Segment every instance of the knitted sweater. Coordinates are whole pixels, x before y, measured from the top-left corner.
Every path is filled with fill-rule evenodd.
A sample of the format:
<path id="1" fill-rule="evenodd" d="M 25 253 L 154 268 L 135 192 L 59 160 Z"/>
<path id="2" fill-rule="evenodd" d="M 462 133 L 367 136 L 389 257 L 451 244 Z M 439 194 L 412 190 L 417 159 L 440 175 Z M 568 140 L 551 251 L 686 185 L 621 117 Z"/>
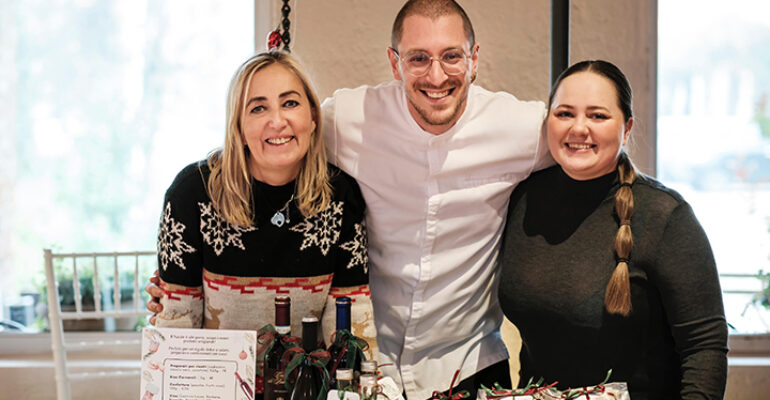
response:
<path id="1" fill-rule="evenodd" d="M 352 297 L 352 329 L 354 334 L 366 339 L 374 347 L 376 343 L 368 281 L 367 237 L 363 218 L 365 207 L 358 185 L 347 174 L 329 165 L 333 198 L 327 209 L 310 218 L 303 217 L 292 198 L 295 182 L 275 187 L 252 179 L 252 201 L 256 216 L 254 225 L 243 227 L 227 223 L 216 211 L 206 190 L 206 184 L 210 171 L 204 160 L 187 166 L 180 172 L 166 193 L 158 240 L 158 257 L 161 283 L 166 295 L 160 300 L 164 311 L 158 315 L 157 326 L 255 330 L 274 322 L 274 298 L 276 294 L 288 294 L 291 299 L 291 326 L 293 335 L 301 335 L 302 316 L 313 315 L 322 319 L 323 335 L 327 343 L 335 327 L 335 297 L 344 295 Z M 278 210 L 287 210 L 285 224 L 278 226 L 269 221 Z"/>
<path id="2" fill-rule="evenodd" d="M 534 174 L 517 188 L 512 195 L 501 256 L 502 272 L 499 297 L 504 313 L 520 330 L 522 341 L 520 381 L 525 384 L 530 377 L 544 377 L 546 382 L 558 381 L 560 388 L 594 385 L 602 381 L 608 370 L 612 369 L 611 381 L 627 381 L 632 399 L 661 399 L 722 398 L 726 381 L 727 330 L 717 272 L 710 245 L 692 210 L 679 194 L 648 177 L 640 176 L 633 185 L 634 211 L 631 221 L 634 245 L 631 253 L 629 270 L 633 312 L 627 317 L 608 315 L 603 304 L 605 288 L 616 265 L 613 246 L 619 223 L 614 210 L 614 195 L 618 189 L 617 172 L 587 181 L 574 181 L 556 166 Z"/>

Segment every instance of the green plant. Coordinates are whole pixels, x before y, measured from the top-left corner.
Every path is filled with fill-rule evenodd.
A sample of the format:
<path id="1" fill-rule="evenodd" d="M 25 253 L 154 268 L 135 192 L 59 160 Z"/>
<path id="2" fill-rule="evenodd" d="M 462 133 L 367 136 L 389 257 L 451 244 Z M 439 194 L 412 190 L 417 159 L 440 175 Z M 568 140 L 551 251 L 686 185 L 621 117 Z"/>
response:
<path id="1" fill-rule="evenodd" d="M 768 103 L 768 94 L 763 94 L 757 102 L 755 111 L 754 120 L 757 122 L 761 135 L 767 138 L 770 138 L 770 114 L 767 109 Z"/>
<path id="2" fill-rule="evenodd" d="M 758 303 L 766 308 L 770 309 L 770 272 L 765 272 L 761 269 L 760 269 L 757 276 L 762 283 L 762 290 L 757 293 L 752 299 L 752 303 L 756 304 Z M 768 232 L 770 232 L 770 219 L 768 219 Z M 770 259 L 770 255 L 768 258 Z"/>
<path id="3" fill-rule="evenodd" d="M 761 269 L 758 274 L 758 277 L 762 283 L 763 289 L 754 296 L 753 301 L 755 304 L 758 303 L 767 308 L 770 308 L 770 272 L 765 272 Z"/>
<path id="4" fill-rule="evenodd" d="M 135 331 L 140 331 L 145 327 L 149 326 L 148 318 L 146 317 L 138 317 L 136 321 L 134 328 Z"/>

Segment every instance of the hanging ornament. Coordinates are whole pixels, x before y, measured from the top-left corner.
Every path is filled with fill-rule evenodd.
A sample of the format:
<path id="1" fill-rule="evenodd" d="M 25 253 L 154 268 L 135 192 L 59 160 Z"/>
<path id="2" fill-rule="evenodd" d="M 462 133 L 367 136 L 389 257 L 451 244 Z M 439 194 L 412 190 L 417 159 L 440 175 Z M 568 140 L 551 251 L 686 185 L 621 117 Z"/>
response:
<path id="1" fill-rule="evenodd" d="M 290 49 L 289 47 L 291 39 L 290 34 L 290 23 L 289 16 L 291 9 L 289 5 L 289 0 L 283 0 L 282 13 L 282 26 L 283 32 L 281 37 L 283 44 L 283 50 L 290 53 Z"/>
<path id="2" fill-rule="evenodd" d="M 279 48 L 281 44 L 282 40 L 281 34 L 278 28 L 277 29 L 268 33 L 266 40 L 266 47 L 268 51 L 271 51 Z"/>
<path id="3" fill-rule="evenodd" d="M 266 47 L 269 52 L 280 48 L 281 44 L 283 44 L 283 51 L 290 52 L 289 44 L 291 40 L 290 33 L 290 27 L 291 23 L 289 19 L 291 8 L 289 5 L 289 0 L 282 0 L 283 4 L 281 9 L 282 19 L 278 27 L 274 30 L 268 33 L 266 40 Z"/>

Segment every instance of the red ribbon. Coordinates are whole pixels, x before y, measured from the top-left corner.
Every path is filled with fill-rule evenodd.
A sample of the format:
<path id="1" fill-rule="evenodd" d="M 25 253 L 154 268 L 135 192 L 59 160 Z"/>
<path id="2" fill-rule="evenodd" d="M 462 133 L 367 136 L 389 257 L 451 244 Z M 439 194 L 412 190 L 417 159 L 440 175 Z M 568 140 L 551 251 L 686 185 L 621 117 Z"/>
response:
<path id="1" fill-rule="evenodd" d="M 259 330 L 258 333 L 257 343 L 261 345 L 257 348 L 257 355 L 262 354 L 267 352 L 271 349 L 276 337 L 278 334 L 274 329 L 272 325 L 267 325 Z"/>
<path id="2" fill-rule="evenodd" d="M 467 390 L 463 390 L 453 395 L 452 392 L 457 378 L 460 372 L 459 368 L 455 373 L 451 382 L 450 387 L 447 395 L 439 391 L 434 391 L 432 395 L 431 399 L 438 400 L 458 400 L 466 398 L 470 396 L 469 392 Z"/>
<path id="3" fill-rule="evenodd" d="M 298 347 L 301 339 L 297 337 L 287 336 L 282 336 L 277 332 L 272 324 L 269 324 L 259 329 L 257 333 L 257 342 L 258 346 L 257 351 L 257 370 L 255 384 L 255 393 L 264 393 L 264 360 L 267 354 L 275 344 L 278 337 L 280 337 L 280 343 L 286 348 Z"/>

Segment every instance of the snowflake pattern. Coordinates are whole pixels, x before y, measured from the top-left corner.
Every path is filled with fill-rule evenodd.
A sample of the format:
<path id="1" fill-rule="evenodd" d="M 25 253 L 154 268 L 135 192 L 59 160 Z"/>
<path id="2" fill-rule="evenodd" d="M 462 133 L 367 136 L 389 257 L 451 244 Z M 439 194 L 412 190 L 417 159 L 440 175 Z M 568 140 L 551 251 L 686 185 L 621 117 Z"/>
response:
<path id="1" fill-rule="evenodd" d="M 198 202 L 201 214 L 200 215 L 200 229 L 204 242 L 208 245 L 212 246 L 217 256 L 221 255 L 225 247 L 230 246 L 239 248 L 242 250 L 246 250 L 242 240 L 242 233 L 254 231 L 258 228 L 253 226 L 249 227 L 242 227 L 228 223 L 215 211 L 211 202 L 205 203 Z"/>
<path id="2" fill-rule="evenodd" d="M 355 234 L 353 239 L 341 245 L 340 247 L 345 250 L 350 252 L 352 256 L 346 268 L 350 269 L 358 265 L 362 266 L 365 273 L 368 273 L 368 263 L 367 242 L 366 227 L 364 221 L 360 224 L 354 224 Z"/>
<path id="3" fill-rule="evenodd" d="M 171 215 L 171 203 L 167 202 L 164 211 L 161 224 L 158 235 L 158 250 L 162 267 L 165 272 L 169 263 L 173 263 L 183 270 L 187 269 L 181 256 L 185 253 L 191 253 L 195 252 L 195 248 L 184 242 L 182 234 L 186 228 L 184 224 L 174 219 Z"/>
<path id="4" fill-rule="evenodd" d="M 304 250 L 312 246 L 317 246 L 325 257 L 331 246 L 339 240 L 342 221 L 343 207 L 343 202 L 331 202 L 330 206 L 325 210 L 310 218 L 305 218 L 304 221 L 290 228 L 291 231 L 302 233 L 304 234 L 304 239 L 299 250 Z"/>

